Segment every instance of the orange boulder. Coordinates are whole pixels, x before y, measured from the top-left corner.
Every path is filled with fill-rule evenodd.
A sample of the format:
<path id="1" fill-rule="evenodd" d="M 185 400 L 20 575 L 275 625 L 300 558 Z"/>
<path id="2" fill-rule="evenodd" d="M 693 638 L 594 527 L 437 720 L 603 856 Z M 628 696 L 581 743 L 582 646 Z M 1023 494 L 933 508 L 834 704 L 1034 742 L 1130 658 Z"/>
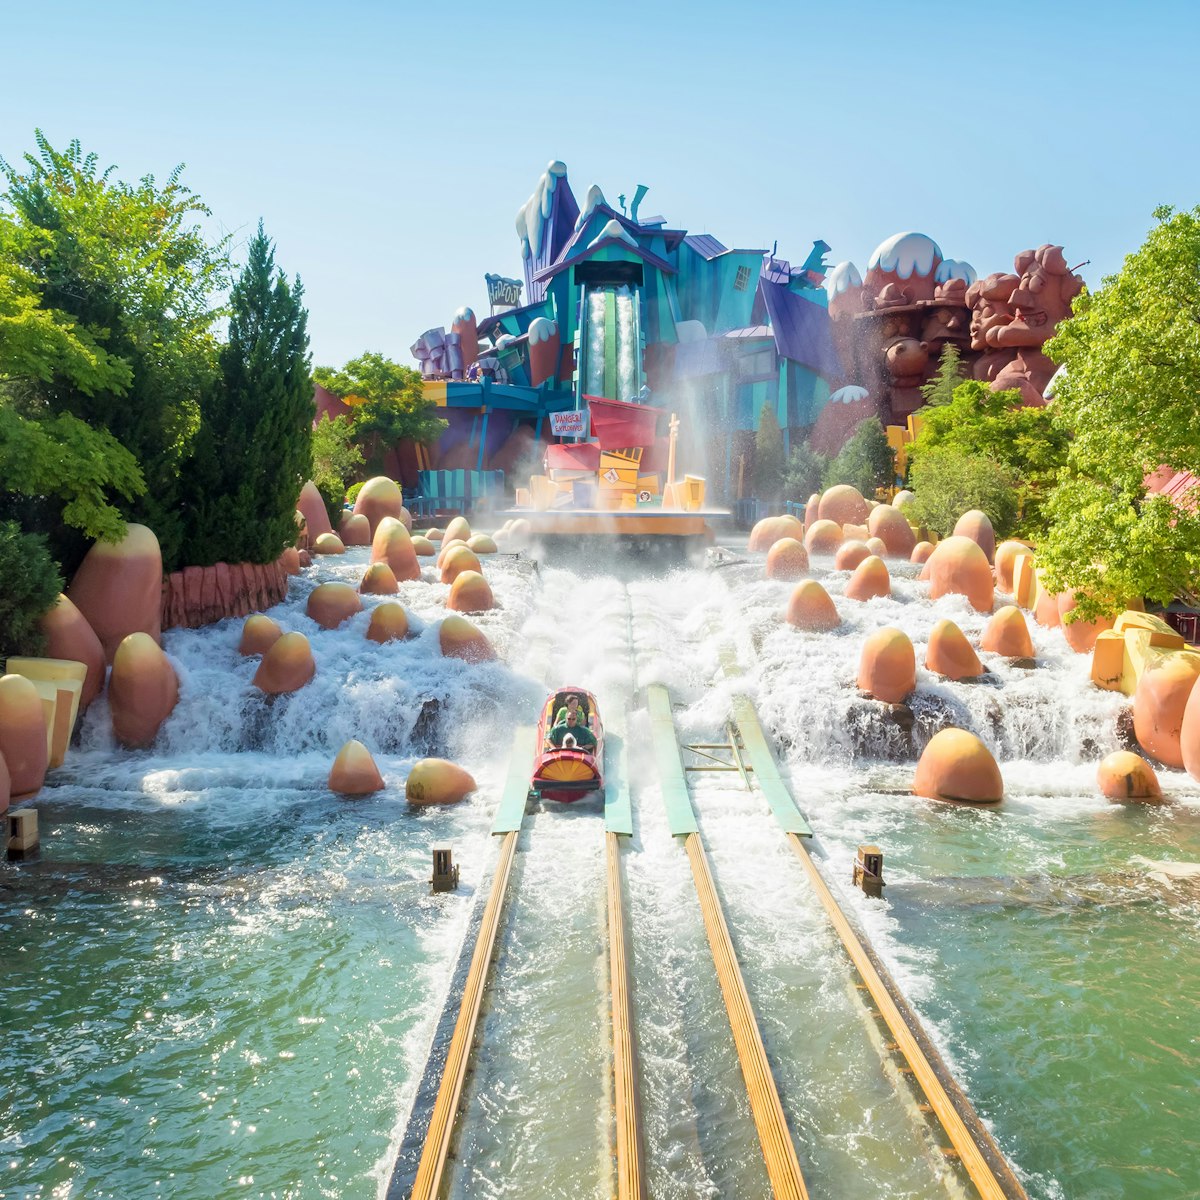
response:
<path id="1" fill-rule="evenodd" d="M 1034 658 L 1034 650 L 1024 615 L 1020 609 L 1012 604 L 999 609 L 988 622 L 981 637 L 981 649 L 1010 658 Z"/>
<path id="2" fill-rule="evenodd" d="M 847 583 L 843 594 L 849 599 L 865 601 L 871 598 L 889 596 L 891 593 L 889 572 L 883 560 L 872 554 L 860 563 Z"/>
<path id="3" fill-rule="evenodd" d="M 915 533 L 905 515 L 892 505 L 880 504 L 870 512 L 867 523 L 869 533 L 883 542 L 889 556 L 909 558 L 916 544 Z"/>
<path id="4" fill-rule="evenodd" d="M 342 747 L 336 757 L 328 778 L 328 786 L 330 790 L 341 795 L 358 796 L 374 793 L 384 788 L 384 781 L 370 752 L 364 744 L 356 740 L 351 740 Z"/>
<path id="5" fill-rule="evenodd" d="M 256 613 L 246 617 L 238 650 L 242 656 L 258 656 L 266 653 L 282 635 L 282 629 L 276 621 L 264 614 Z"/>
<path id="6" fill-rule="evenodd" d="M 934 549 L 933 544 L 927 541 L 921 541 L 916 543 L 909 557 L 911 562 L 915 564 L 925 564 L 932 553 Z"/>
<path id="7" fill-rule="evenodd" d="M 986 556 L 975 540 L 956 534 L 937 544 L 928 561 L 931 600 L 950 594 L 963 594 L 977 611 L 990 612 L 994 601 L 993 576 Z"/>
<path id="8" fill-rule="evenodd" d="M 49 752 L 46 719 L 41 699 L 34 684 L 24 676 L 7 674 L 0 677 L 0 756 L 7 768 L 11 798 L 17 798 L 34 794 L 42 787 L 47 769 Z"/>
<path id="9" fill-rule="evenodd" d="M 413 766 L 406 781 L 406 798 L 410 804 L 421 805 L 446 804 L 459 802 L 478 786 L 472 776 L 457 765 L 444 759 L 422 759 Z"/>
<path id="10" fill-rule="evenodd" d="M 767 578 L 792 581 L 801 578 L 807 573 L 809 565 L 807 553 L 803 544 L 792 537 L 785 537 L 774 542 L 767 553 L 765 572 Z"/>
<path id="11" fill-rule="evenodd" d="M 39 621 L 39 628 L 47 640 L 46 657 L 82 662 L 87 672 L 82 686 L 79 703 L 81 709 L 87 706 L 99 693 L 103 687 L 107 665 L 104 650 L 95 632 L 70 599 L 61 593 L 56 603 Z"/>
<path id="12" fill-rule="evenodd" d="M 315 673 L 315 665 L 308 640 L 303 634 L 292 632 L 283 635 L 264 655 L 252 681 L 254 686 L 267 694 L 280 694 L 294 692 L 311 680 Z"/>
<path id="13" fill-rule="evenodd" d="M 156 642 L 160 642 L 163 578 L 161 553 L 155 533 L 143 525 L 129 524 L 124 538 L 118 543 L 97 542 L 89 550 L 67 589 L 67 595 L 96 634 L 110 663 L 120 642 L 131 632 L 145 632 Z"/>
<path id="14" fill-rule="evenodd" d="M 301 570 L 300 552 L 294 547 L 286 547 L 280 557 L 280 563 L 287 575 L 292 576 L 299 575 Z"/>
<path id="15" fill-rule="evenodd" d="M 1014 581 L 1013 574 L 1017 559 L 1032 554 L 1030 548 L 1021 542 L 1012 539 L 1002 542 L 997 548 L 995 554 L 995 570 L 996 586 L 999 591 L 1012 595 L 1014 591 Z"/>
<path id="16" fill-rule="evenodd" d="M 916 688 L 915 654 L 911 641 L 900 629 L 885 626 L 870 635 L 863 646 L 858 674 L 858 687 L 871 696 L 886 703 L 899 703 Z"/>
<path id="17" fill-rule="evenodd" d="M 1184 768 L 1193 779 L 1200 781 L 1200 688 L 1193 688 L 1186 703 L 1181 727 L 1180 740 L 1181 754 Z"/>
<path id="18" fill-rule="evenodd" d="M 767 551 L 776 542 L 784 538 L 803 539 L 804 527 L 798 518 L 788 515 L 765 518 L 757 522 L 749 535 L 748 550 L 752 552 Z"/>
<path id="19" fill-rule="evenodd" d="M 304 484 L 295 508 L 303 515 L 310 545 L 317 537 L 324 533 L 332 533 L 332 528 L 323 498 L 316 486 L 311 480 Z"/>
<path id="20" fill-rule="evenodd" d="M 805 506 L 804 521 L 804 531 L 806 534 L 809 528 L 819 519 L 820 493 L 814 493 L 810 495 Z"/>
<path id="21" fill-rule="evenodd" d="M 0 814 L 6 812 L 9 807 L 11 799 L 11 779 L 4 758 L 0 755 Z"/>
<path id="22" fill-rule="evenodd" d="M 1154 802 L 1162 799 L 1162 789 L 1153 767 L 1138 755 L 1130 751 L 1123 750 L 1109 754 L 1099 763 L 1097 771 L 1097 783 L 1102 795 L 1113 801 L 1144 801 Z"/>
<path id="23" fill-rule="evenodd" d="M 152 745 L 162 724 L 174 709 L 178 699 L 178 679 L 167 657 L 152 638 L 142 633 L 134 633 L 123 639 L 114 658 L 108 689 L 108 696 L 114 735 L 121 744 L 130 748 L 143 748 Z"/>
<path id="24" fill-rule="evenodd" d="M 436 566 L 440 569 L 449 553 L 456 547 L 467 547 L 467 542 L 461 539 L 458 538 L 454 539 L 443 539 L 437 554 Z"/>
<path id="25" fill-rule="evenodd" d="M 366 544 L 370 542 L 384 517 L 392 517 L 409 526 L 412 521 L 404 522 L 402 516 L 404 509 L 401 489 L 393 480 L 385 476 L 377 476 L 365 482 L 359 491 L 354 504 L 354 514 L 363 516 L 369 525 L 370 535 Z"/>
<path id="26" fill-rule="evenodd" d="M 441 583 L 453 583 L 459 574 L 465 571 L 481 573 L 481 565 L 476 555 L 465 544 L 452 547 L 443 554 L 441 566 Z"/>
<path id="27" fill-rule="evenodd" d="M 312 553 L 319 555 L 340 555 L 345 553 L 345 547 L 338 535 L 331 533 L 323 533 L 317 537 L 312 547 Z"/>
<path id="28" fill-rule="evenodd" d="M 492 537 L 483 533 L 474 533 L 467 541 L 467 545 L 476 555 L 497 553 L 497 545 Z"/>
<path id="29" fill-rule="evenodd" d="M 406 610 L 397 602 L 386 602 L 373 607 L 366 635 L 366 639 L 382 644 L 395 640 L 402 640 L 408 636 L 409 626 Z"/>
<path id="30" fill-rule="evenodd" d="M 1181 768 L 1185 765 L 1181 741 L 1184 715 L 1200 669 L 1200 656 L 1178 653 L 1168 655 L 1141 674 L 1134 696 L 1134 732 L 1139 745 L 1157 760 L 1171 767 Z"/>
<path id="31" fill-rule="evenodd" d="M 871 556 L 871 551 L 863 541 L 856 540 L 843 541 L 837 550 L 834 563 L 834 570 L 840 570 L 853 571 L 866 559 Z"/>
<path id="32" fill-rule="evenodd" d="M 494 650 L 486 636 L 473 624 L 463 617 L 456 615 L 450 615 L 443 620 L 439 628 L 439 643 L 443 656 L 459 658 L 469 662 L 493 661 L 496 657 Z"/>
<path id="33" fill-rule="evenodd" d="M 469 523 L 464 516 L 455 516 L 446 527 L 443 542 L 459 539 L 465 542 L 471 537 L 472 533 Z"/>
<path id="34" fill-rule="evenodd" d="M 425 531 L 424 535 L 430 542 L 439 543 L 443 540 L 444 531 L 439 528 L 435 527 Z"/>
<path id="35" fill-rule="evenodd" d="M 866 541 L 866 545 L 871 554 L 882 558 L 888 554 L 887 546 L 881 538 L 874 536 L 869 536 Z"/>
<path id="36" fill-rule="evenodd" d="M 298 560 L 299 564 L 302 569 L 307 568 L 312 566 L 313 560 L 311 554 L 308 550 L 298 550 Z"/>
<path id="37" fill-rule="evenodd" d="M 938 732 L 928 743 L 919 760 L 913 783 L 913 794 L 932 799 L 980 804 L 997 804 L 1003 799 L 1003 779 L 993 755 L 978 737 L 968 731 L 947 727 Z"/>
<path id="38" fill-rule="evenodd" d="M 810 527 L 805 536 L 805 545 L 809 554 L 834 554 L 841 543 L 843 536 L 841 526 L 833 521 L 823 519 L 819 519 Z"/>
<path id="39" fill-rule="evenodd" d="M 364 515 L 356 513 L 352 514 L 347 513 L 341 518 L 338 534 L 345 546 L 369 546 L 372 538 L 372 531 L 370 523 Z"/>
<path id="40" fill-rule="evenodd" d="M 840 526 L 846 524 L 854 524 L 863 525 L 867 523 L 870 510 L 866 500 L 858 490 L 850 485 L 840 484 L 826 490 L 821 496 L 819 515 L 820 519 L 833 521 Z"/>
<path id="41" fill-rule="evenodd" d="M 937 622 L 930 634 L 925 662 L 926 668 L 946 678 L 953 680 L 973 679 L 983 675 L 984 669 L 975 651 L 960 628 L 954 622 L 944 619 Z"/>
<path id="42" fill-rule="evenodd" d="M 1040 568 L 1036 570 L 1036 594 L 1033 607 L 1035 620 L 1041 625 L 1047 628 L 1056 628 L 1061 626 L 1061 620 L 1057 595 L 1047 591 L 1043 583 L 1044 570 Z"/>
<path id="43" fill-rule="evenodd" d="M 984 552 L 990 564 L 994 558 L 996 550 L 996 541 L 993 526 L 987 515 L 982 510 L 969 510 L 960 517 L 956 524 L 953 532 L 954 536 L 965 536 L 976 542 Z"/>
<path id="44" fill-rule="evenodd" d="M 1075 588 L 1057 595 L 1056 601 L 1062 629 L 1069 646 L 1077 653 L 1090 653 L 1094 650 L 1097 637 L 1101 631 L 1112 629 L 1114 625 L 1114 618 L 1103 618 L 1092 621 L 1070 621 L 1065 618 L 1075 609 L 1078 603 Z"/>
<path id="45" fill-rule="evenodd" d="M 869 536 L 868 527 L 864 524 L 845 523 L 841 525 L 843 541 L 857 541 L 865 543 Z"/>
<path id="46" fill-rule="evenodd" d="M 490 610 L 494 605 L 494 598 L 489 584 L 481 573 L 467 569 L 459 572 L 453 579 L 447 601 L 447 607 L 457 612 L 478 612 Z"/>
<path id="47" fill-rule="evenodd" d="M 371 546 L 371 562 L 387 562 L 397 580 L 404 581 L 420 579 L 420 568 L 409 532 L 397 518 L 384 517 L 376 530 Z"/>
<path id="48" fill-rule="evenodd" d="M 411 541 L 414 552 L 418 557 L 428 557 L 435 556 L 437 552 L 436 548 L 430 540 L 424 536 L 418 535 L 411 536 Z"/>
<path id="49" fill-rule="evenodd" d="M 805 580 L 794 589 L 788 603 L 786 614 L 787 622 L 797 628 L 814 632 L 822 632 L 836 628 L 840 623 L 840 618 L 832 600 L 822 585 L 814 580 Z"/>
<path id="50" fill-rule="evenodd" d="M 325 629 L 334 629 L 363 609 L 358 593 L 347 583 L 331 582 L 318 585 L 309 595 L 306 605 L 306 614 Z"/>
<path id="51" fill-rule="evenodd" d="M 380 595 L 389 595 L 396 594 L 398 590 L 398 584 L 394 573 L 387 562 L 372 562 L 364 573 L 358 589 L 361 594 Z"/>

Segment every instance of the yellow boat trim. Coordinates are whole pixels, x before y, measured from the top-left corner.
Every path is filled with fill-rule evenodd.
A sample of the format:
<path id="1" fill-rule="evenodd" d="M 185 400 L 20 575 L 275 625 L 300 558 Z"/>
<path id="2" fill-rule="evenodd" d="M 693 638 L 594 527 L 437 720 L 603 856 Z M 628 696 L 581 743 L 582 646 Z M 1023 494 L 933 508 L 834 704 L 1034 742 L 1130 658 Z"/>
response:
<path id="1" fill-rule="evenodd" d="M 596 771 L 581 760 L 570 758 L 554 759 L 545 766 L 540 774 L 539 778 L 561 781 L 571 781 L 590 780 L 596 778 Z"/>

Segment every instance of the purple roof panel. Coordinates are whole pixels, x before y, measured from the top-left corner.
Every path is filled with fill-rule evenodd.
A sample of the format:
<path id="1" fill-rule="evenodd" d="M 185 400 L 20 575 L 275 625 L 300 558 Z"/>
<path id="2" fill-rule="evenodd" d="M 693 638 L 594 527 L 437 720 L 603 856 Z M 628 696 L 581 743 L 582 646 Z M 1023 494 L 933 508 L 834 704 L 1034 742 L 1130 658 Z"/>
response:
<path id="1" fill-rule="evenodd" d="M 827 309 L 789 290 L 786 286 L 772 282 L 764 276 L 759 281 L 759 292 L 764 302 L 778 352 L 781 356 L 805 366 L 832 383 L 840 381 L 844 373 L 832 336 L 831 323 Z"/>

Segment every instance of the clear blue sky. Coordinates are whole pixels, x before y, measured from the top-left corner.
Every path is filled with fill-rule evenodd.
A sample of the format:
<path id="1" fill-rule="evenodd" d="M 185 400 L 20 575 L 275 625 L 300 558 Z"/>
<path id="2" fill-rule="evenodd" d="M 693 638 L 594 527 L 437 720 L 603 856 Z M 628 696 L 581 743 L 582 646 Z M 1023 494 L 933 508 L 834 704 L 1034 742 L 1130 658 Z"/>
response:
<path id="1" fill-rule="evenodd" d="M 261 215 L 285 269 L 306 283 L 315 361 L 337 364 L 369 347 L 411 363 L 407 348 L 425 328 L 448 324 L 460 303 L 486 313 L 483 273 L 521 274 L 513 218 L 550 158 L 565 160 L 577 197 L 597 181 L 611 201 L 640 182 L 651 186 L 642 211 L 739 246 L 779 244 L 780 254 L 801 262 L 817 237 L 864 269 L 872 248 L 894 231 L 918 229 L 983 273 L 1010 267 L 1015 251 L 1057 241 L 1093 286 L 1141 242 L 1158 203 L 1199 204 L 1200 4 L 1179 2 L 899 3 L 883 2 L 595 3 L 308 3 L 78 3 L 1 1 L 0 156 L 17 160 L 40 126 L 55 145 L 77 137 L 126 176 L 165 175 L 177 163 L 240 247 Z"/>

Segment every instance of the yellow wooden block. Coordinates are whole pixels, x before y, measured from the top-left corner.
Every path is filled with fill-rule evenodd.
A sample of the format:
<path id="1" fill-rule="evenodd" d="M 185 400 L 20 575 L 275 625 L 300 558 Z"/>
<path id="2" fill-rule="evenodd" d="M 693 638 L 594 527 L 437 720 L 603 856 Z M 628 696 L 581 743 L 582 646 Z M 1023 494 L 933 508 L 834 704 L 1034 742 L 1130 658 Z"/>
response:
<path id="1" fill-rule="evenodd" d="M 1031 554 L 1021 556 L 1016 559 L 1013 569 L 1013 594 L 1017 604 L 1027 610 L 1032 610 L 1036 605 L 1038 586 L 1035 557 Z"/>
<path id="2" fill-rule="evenodd" d="M 685 511 L 690 512 L 698 511 L 703 507 L 706 489 L 706 480 L 702 477 L 691 475 L 685 475 L 683 483 L 683 506 Z"/>
<path id="3" fill-rule="evenodd" d="M 598 480 L 600 488 L 611 487 L 628 487 L 636 489 L 638 476 L 637 468 L 633 466 L 619 468 L 610 466 L 599 471 Z"/>
<path id="4" fill-rule="evenodd" d="M 1122 683 L 1126 653 L 1125 636 L 1113 630 L 1099 632 L 1094 648 L 1091 669 L 1091 679 L 1095 685 L 1106 690 L 1123 690 Z"/>
<path id="5" fill-rule="evenodd" d="M 531 506 L 531 497 L 529 488 L 516 487 L 515 492 L 515 496 L 514 501 L 516 506 L 520 508 L 527 508 Z"/>
<path id="6" fill-rule="evenodd" d="M 1134 629 L 1144 630 L 1150 633 L 1149 645 L 1160 648 L 1179 649 L 1185 647 L 1185 639 L 1162 619 L 1154 615 L 1139 611 L 1127 610 L 1119 615 L 1114 623 L 1114 632 L 1121 634 Z"/>
<path id="7" fill-rule="evenodd" d="M 553 482 L 547 476 L 535 475 L 530 478 L 530 492 L 533 508 L 540 511 L 548 509 L 552 504 L 558 491 Z"/>
<path id="8" fill-rule="evenodd" d="M 637 468 L 642 458 L 643 448 L 635 447 L 630 449 L 610 451 L 602 451 L 600 456 L 599 469 L 601 473 L 610 468 L 622 469 Z"/>
<path id="9" fill-rule="evenodd" d="M 82 688 L 87 672 L 86 664 L 71 660 L 25 657 L 12 657 L 7 660 L 7 671 L 30 679 L 41 698 L 47 729 L 47 746 L 50 768 L 60 766 L 64 760 L 78 714 Z"/>
<path id="10" fill-rule="evenodd" d="M 636 493 L 632 491 L 618 493 L 620 496 L 620 507 L 622 510 L 629 509 L 637 509 L 637 498 Z"/>
<path id="11" fill-rule="evenodd" d="M 659 495 L 660 481 L 658 474 L 648 474 L 646 475 L 638 475 L 637 480 L 637 490 L 640 492 L 647 491 L 654 495 Z"/>

